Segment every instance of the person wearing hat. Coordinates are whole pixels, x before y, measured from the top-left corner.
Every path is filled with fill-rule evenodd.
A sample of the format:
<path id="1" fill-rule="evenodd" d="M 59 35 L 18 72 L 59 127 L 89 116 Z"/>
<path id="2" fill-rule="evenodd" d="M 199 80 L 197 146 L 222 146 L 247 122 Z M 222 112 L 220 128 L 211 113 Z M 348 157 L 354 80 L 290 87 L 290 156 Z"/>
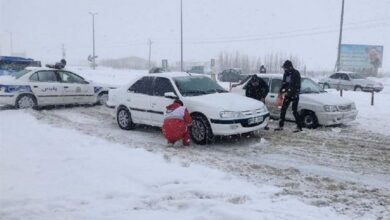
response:
<path id="1" fill-rule="evenodd" d="M 292 104 L 292 109 L 296 124 L 297 124 L 297 129 L 293 132 L 298 132 L 302 131 L 302 124 L 300 116 L 298 112 L 299 95 L 300 91 L 301 83 L 301 77 L 299 72 L 294 68 L 292 63 L 290 60 L 286 60 L 282 66 L 284 70 L 282 85 L 280 89 L 279 94 L 284 94 L 284 98 L 281 110 L 279 123 L 279 127 L 274 130 L 277 131 L 283 130 L 285 119 L 286 112 L 291 102 Z"/>
<path id="2" fill-rule="evenodd" d="M 258 77 L 255 73 L 251 78 L 250 80 L 245 87 L 245 94 L 247 97 L 255 99 L 264 103 L 265 105 L 265 98 L 269 92 L 269 87 L 267 83 L 260 77 Z M 267 130 L 269 129 L 268 125 L 263 129 Z"/>

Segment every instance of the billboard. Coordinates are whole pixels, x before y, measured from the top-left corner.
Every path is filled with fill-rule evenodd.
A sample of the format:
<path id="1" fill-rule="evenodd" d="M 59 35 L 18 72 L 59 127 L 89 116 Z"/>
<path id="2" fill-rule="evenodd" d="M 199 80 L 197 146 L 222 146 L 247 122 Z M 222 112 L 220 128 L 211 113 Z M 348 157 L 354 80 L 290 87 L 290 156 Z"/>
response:
<path id="1" fill-rule="evenodd" d="M 340 50 L 340 69 L 343 70 L 358 72 L 373 75 L 377 74 L 378 68 L 382 68 L 383 52 L 383 46 L 373 45 L 364 45 L 346 44 L 342 44 Z"/>

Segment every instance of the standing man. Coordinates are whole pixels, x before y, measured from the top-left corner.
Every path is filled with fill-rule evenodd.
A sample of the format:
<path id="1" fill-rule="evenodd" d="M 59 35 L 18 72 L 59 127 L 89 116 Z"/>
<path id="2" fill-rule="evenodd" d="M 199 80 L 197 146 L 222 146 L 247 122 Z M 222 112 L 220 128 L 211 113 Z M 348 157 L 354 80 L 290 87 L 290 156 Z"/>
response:
<path id="1" fill-rule="evenodd" d="M 258 77 L 255 73 L 251 78 L 247 85 L 245 86 L 246 92 L 246 96 L 257 100 L 263 102 L 265 105 L 265 98 L 267 95 L 269 91 L 269 87 L 267 83 L 260 77 Z M 263 129 L 267 130 L 269 129 L 268 125 Z"/>
<path id="2" fill-rule="evenodd" d="M 261 65 L 259 69 L 259 72 L 262 73 L 266 73 L 266 69 L 264 65 Z"/>
<path id="3" fill-rule="evenodd" d="M 281 88 L 279 92 L 280 94 L 284 94 L 284 99 L 280 115 L 279 127 L 274 130 L 277 131 L 283 130 L 285 119 L 286 112 L 291 102 L 292 102 L 292 109 L 295 120 L 297 125 L 297 129 L 293 132 L 298 132 L 302 131 L 302 123 L 298 111 L 299 96 L 301 84 L 301 77 L 299 72 L 294 68 L 292 63 L 290 60 L 286 60 L 282 66 L 284 72 L 282 84 Z"/>

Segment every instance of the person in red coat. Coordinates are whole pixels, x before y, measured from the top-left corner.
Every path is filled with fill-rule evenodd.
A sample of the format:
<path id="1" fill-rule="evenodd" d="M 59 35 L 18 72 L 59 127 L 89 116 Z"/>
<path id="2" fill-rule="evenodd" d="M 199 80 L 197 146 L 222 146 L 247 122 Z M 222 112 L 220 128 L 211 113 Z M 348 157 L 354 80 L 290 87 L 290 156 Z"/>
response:
<path id="1" fill-rule="evenodd" d="M 183 105 L 182 101 L 177 99 L 171 104 L 166 107 L 165 119 L 163 124 L 162 131 L 169 144 L 172 145 L 178 140 L 182 139 L 184 146 L 189 146 L 190 142 L 188 127 L 192 123 L 192 119 L 189 113 L 187 108 Z"/>

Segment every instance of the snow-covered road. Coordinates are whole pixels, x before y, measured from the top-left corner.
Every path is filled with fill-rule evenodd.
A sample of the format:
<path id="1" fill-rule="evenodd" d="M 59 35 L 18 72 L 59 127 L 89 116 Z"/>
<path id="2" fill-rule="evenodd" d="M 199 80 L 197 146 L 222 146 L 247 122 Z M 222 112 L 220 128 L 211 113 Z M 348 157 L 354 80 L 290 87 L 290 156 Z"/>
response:
<path id="1" fill-rule="evenodd" d="M 65 108 L 37 111 L 25 111 L 37 119 L 52 126 L 73 129 L 88 135 L 105 139 L 110 142 L 122 144 L 132 148 L 142 148 L 148 151 L 164 154 L 166 159 L 175 158 L 181 158 L 184 163 L 193 163 L 205 165 L 246 179 L 250 182 L 260 186 L 264 184 L 281 187 L 283 191 L 275 194 L 276 196 L 291 195 L 307 203 L 321 207 L 332 207 L 339 213 L 355 218 L 371 218 L 390 217 L 390 136 L 376 133 L 371 133 L 352 126 L 325 127 L 314 130 L 308 130 L 299 134 L 293 134 L 290 129 L 293 129 L 293 124 L 288 124 L 286 130 L 281 133 L 276 133 L 272 131 L 263 131 L 259 133 L 259 137 L 241 137 L 219 138 L 213 146 L 200 146 L 194 145 L 189 148 L 167 148 L 160 130 L 156 128 L 142 126 L 132 131 L 124 131 L 119 129 L 109 109 L 102 106 L 82 107 Z M 271 127 L 275 127 L 276 123 L 271 121 Z"/>

